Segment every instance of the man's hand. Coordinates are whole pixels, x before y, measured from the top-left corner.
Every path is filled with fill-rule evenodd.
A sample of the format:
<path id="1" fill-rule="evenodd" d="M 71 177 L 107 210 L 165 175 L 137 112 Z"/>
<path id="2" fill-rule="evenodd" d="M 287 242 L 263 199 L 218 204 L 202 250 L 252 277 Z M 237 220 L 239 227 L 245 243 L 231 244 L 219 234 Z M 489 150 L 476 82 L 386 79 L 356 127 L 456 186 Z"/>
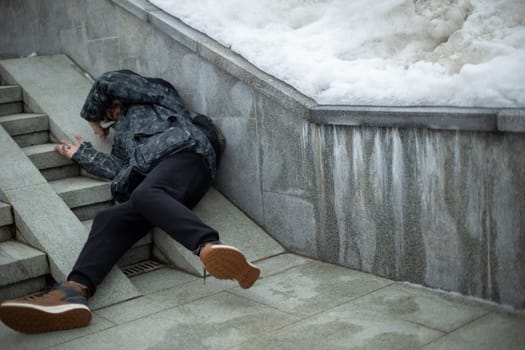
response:
<path id="1" fill-rule="evenodd" d="M 56 144 L 54 148 L 55 148 L 55 151 L 69 159 L 71 159 L 75 153 L 78 149 L 80 144 L 84 141 L 80 135 L 75 135 L 76 140 L 80 143 L 77 145 L 70 143 L 64 140 L 61 140 L 61 144 Z"/>

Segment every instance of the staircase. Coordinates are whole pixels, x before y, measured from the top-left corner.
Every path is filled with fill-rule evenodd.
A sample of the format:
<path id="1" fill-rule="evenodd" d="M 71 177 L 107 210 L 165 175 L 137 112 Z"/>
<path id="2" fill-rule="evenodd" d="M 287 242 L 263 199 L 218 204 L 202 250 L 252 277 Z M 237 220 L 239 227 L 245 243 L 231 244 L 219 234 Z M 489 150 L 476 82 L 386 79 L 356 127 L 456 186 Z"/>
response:
<path id="1" fill-rule="evenodd" d="M 49 116 L 44 113 L 30 113 L 25 105 L 21 87 L 14 85 L 0 85 L 0 158 L 3 168 L 0 177 L 0 257 L 0 300 L 16 297 L 41 290 L 57 280 L 64 280 L 84 243 L 94 213 L 101 208 L 111 206 L 112 201 L 108 182 L 83 176 L 78 166 L 54 151 L 55 136 L 50 130 Z M 100 307 L 138 296 L 138 292 L 121 272 L 115 269 L 111 274 L 117 276 L 100 297 L 94 297 L 94 307 Z M 149 257 L 151 249 L 151 239 L 140 242 L 141 254 L 135 254 L 135 248 L 122 258 L 123 264 L 132 264 Z M 121 294 L 117 293 L 117 289 L 122 289 Z"/>
<path id="2" fill-rule="evenodd" d="M 66 56 L 60 55 L 0 61 L 0 76 L 4 85 L 0 86 L 0 162 L 3 166 L 0 179 L 0 301 L 37 291 L 55 280 L 63 280 L 73 265 L 84 243 L 96 212 L 113 205 L 109 182 L 86 175 L 76 164 L 54 151 L 54 145 L 60 139 L 72 140 L 74 134 L 79 133 L 101 150 L 108 152 L 110 146 L 96 138 L 87 124 L 77 116 L 92 83 Z M 200 260 L 161 230 L 157 228 L 133 246 L 121 259 L 99 288 L 95 297 L 90 300 L 90 306 L 95 309 L 136 297 L 140 294 L 122 271 L 137 270 L 129 267 L 153 259 L 197 275 L 201 273 Z M 250 260 L 254 261 L 284 253 L 283 248 L 216 190 L 212 189 L 194 210 L 207 223 L 221 232 L 221 239 L 242 249 Z"/>
<path id="3" fill-rule="evenodd" d="M 6 203 L 0 201 L 0 300 L 16 297 L 42 289 L 46 286 L 49 269 L 46 254 L 14 239 L 16 232 L 12 207 Z M 26 113 L 21 113 L 23 109 L 21 88 L 17 86 L 0 86 L 0 125 L 11 132 L 17 143 L 24 144 L 30 143 L 32 137 L 36 138 L 41 137 L 41 123 L 47 124 L 46 116 Z M 39 130 L 28 135 L 24 133 L 25 126 L 34 122 L 33 130 Z"/>

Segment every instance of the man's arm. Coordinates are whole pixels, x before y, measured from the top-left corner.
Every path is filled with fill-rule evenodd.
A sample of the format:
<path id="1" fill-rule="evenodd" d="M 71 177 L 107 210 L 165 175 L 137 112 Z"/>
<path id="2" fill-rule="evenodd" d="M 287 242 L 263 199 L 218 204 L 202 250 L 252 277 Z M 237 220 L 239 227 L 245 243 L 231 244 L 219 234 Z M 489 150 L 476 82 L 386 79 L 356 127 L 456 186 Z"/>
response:
<path id="1" fill-rule="evenodd" d="M 109 154 L 101 152 L 95 149 L 90 142 L 84 141 L 80 145 L 77 151 L 73 155 L 71 159 L 80 165 L 85 170 L 89 173 L 94 175 L 100 177 L 112 180 L 120 171 L 124 165 L 122 160 L 114 154 Z"/>
<path id="2" fill-rule="evenodd" d="M 81 111 L 81 116 L 88 121 L 100 121 L 104 119 L 106 111 L 114 100 L 118 100 L 125 105 L 138 104 L 157 104 L 169 109 L 177 113 L 183 113 L 186 109 L 183 102 L 175 88 L 168 83 L 159 79 L 152 79 L 143 77 L 130 71 L 111 71 L 103 74 L 93 85 Z"/>
<path id="3" fill-rule="evenodd" d="M 79 145 L 76 145 L 63 140 L 60 145 L 55 145 L 55 150 L 62 155 L 76 162 L 86 171 L 96 176 L 108 179 L 112 179 L 117 176 L 125 163 L 115 154 L 114 149 L 112 150 L 112 154 L 107 154 L 96 150 L 91 143 L 83 140 L 79 135 L 74 135 L 78 142 L 79 140 Z"/>

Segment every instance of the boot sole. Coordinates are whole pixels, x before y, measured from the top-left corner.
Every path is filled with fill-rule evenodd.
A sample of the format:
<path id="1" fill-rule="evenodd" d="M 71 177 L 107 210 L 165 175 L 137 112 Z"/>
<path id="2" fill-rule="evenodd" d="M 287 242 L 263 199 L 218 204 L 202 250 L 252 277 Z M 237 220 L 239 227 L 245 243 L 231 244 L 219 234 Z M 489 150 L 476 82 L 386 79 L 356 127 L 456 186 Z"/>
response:
<path id="1" fill-rule="evenodd" d="M 200 256 L 201 260 L 206 270 L 214 277 L 218 279 L 235 279 L 243 289 L 250 288 L 258 278 L 260 274 L 260 269 L 254 265 L 247 261 L 243 253 L 236 248 L 222 245 L 213 245 L 202 249 Z"/>
<path id="2" fill-rule="evenodd" d="M 69 307 L 57 308 L 49 308 L 49 311 L 46 311 L 46 307 L 42 306 L 26 305 L 19 303 L 3 303 L 0 308 L 0 320 L 9 327 L 16 331 L 24 333 L 39 333 L 60 330 L 64 330 L 83 327 L 87 326 L 91 320 L 91 313 L 87 306 L 81 305 L 66 305 Z"/>

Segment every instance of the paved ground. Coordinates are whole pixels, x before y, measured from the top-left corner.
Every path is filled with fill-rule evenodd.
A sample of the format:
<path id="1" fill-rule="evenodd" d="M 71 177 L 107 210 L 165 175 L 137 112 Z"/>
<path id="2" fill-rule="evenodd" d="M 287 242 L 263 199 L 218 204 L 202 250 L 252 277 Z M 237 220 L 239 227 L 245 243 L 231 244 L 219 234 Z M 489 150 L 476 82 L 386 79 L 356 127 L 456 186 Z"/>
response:
<path id="1" fill-rule="evenodd" d="M 475 349 L 525 349 L 525 314 L 510 314 L 492 306 L 406 285 L 348 269 L 311 260 L 290 254 L 284 254 L 260 261 L 264 276 L 250 290 L 242 290 L 230 281 L 220 281 L 208 278 L 204 286 L 202 280 L 179 271 L 165 268 L 134 277 L 133 282 L 145 296 L 130 301 L 94 311 L 92 325 L 83 329 L 30 336 L 16 333 L 0 324 L 0 348 L 5 349 L 275 349 Z"/>

